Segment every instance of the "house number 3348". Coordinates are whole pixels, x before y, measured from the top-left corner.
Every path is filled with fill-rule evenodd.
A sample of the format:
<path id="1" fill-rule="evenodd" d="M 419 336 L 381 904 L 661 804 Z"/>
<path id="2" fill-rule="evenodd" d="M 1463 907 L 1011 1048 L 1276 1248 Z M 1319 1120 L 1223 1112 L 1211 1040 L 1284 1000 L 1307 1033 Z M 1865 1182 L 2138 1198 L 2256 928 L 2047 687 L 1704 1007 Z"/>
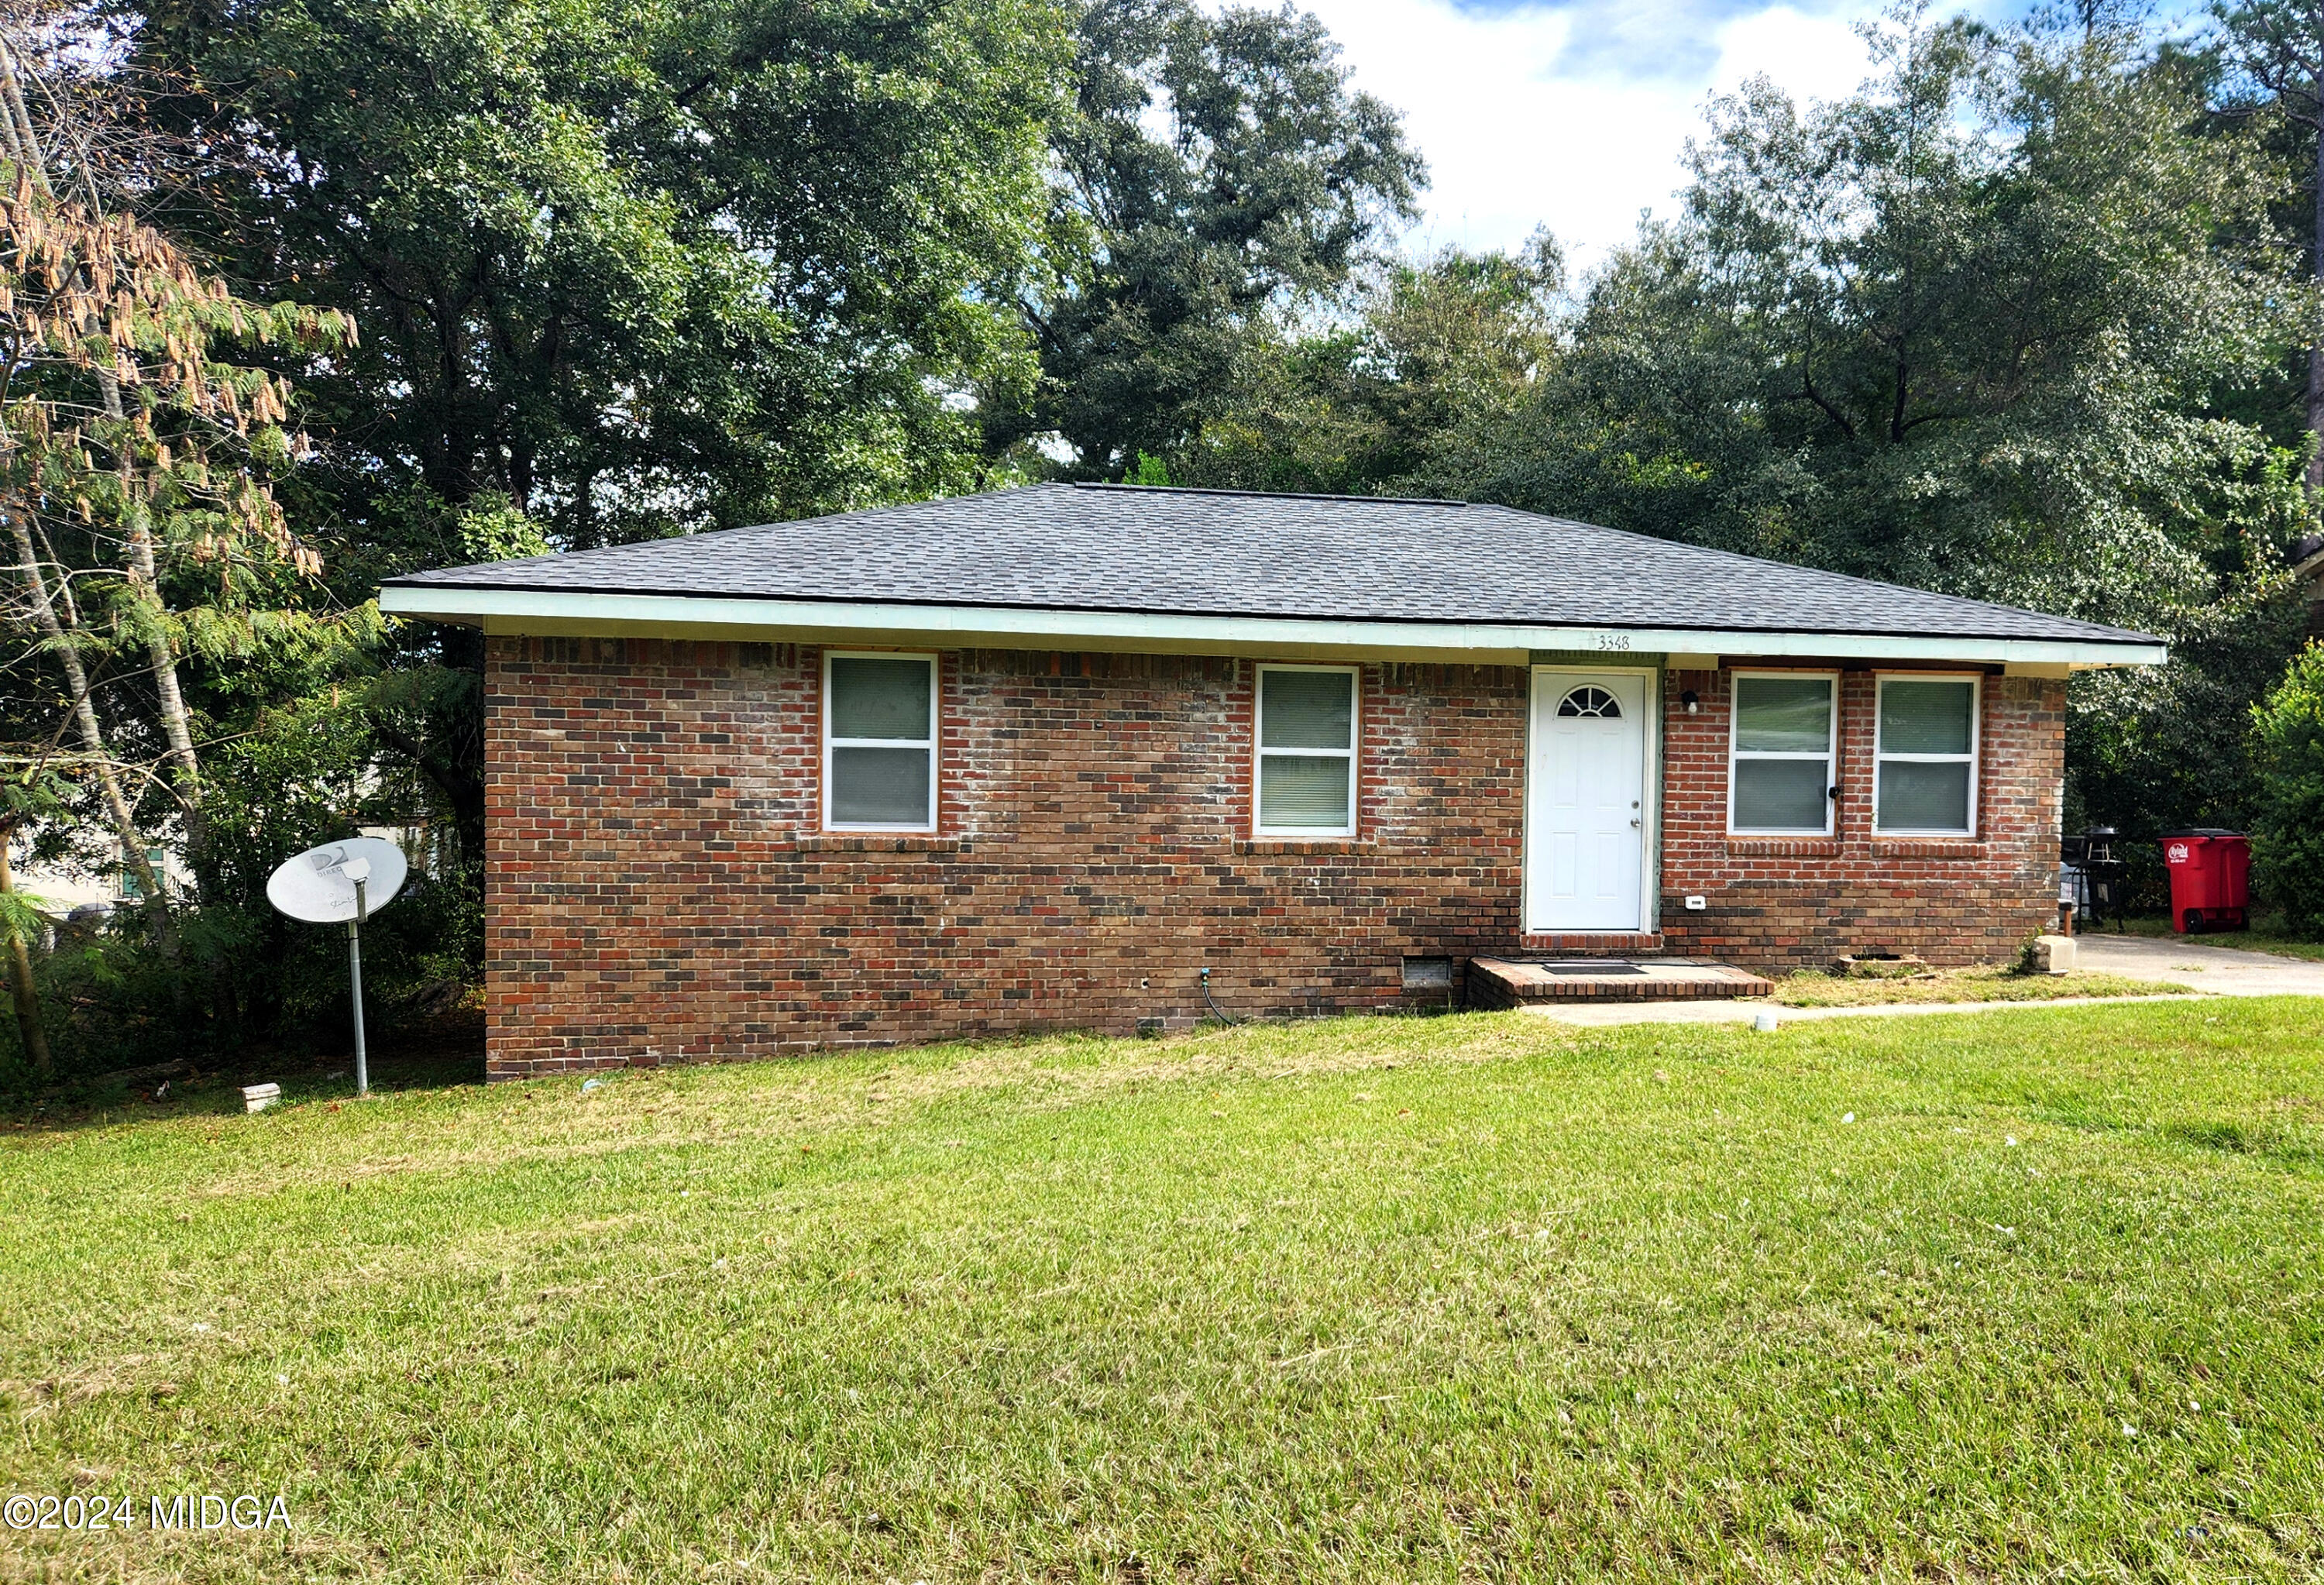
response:
<path id="1" fill-rule="evenodd" d="M 1630 635 L 1624 633 L 1600 633 L 1596 636 L 1595 649 L 1600 651 L 1628 651 L 1631 647 Z"/>

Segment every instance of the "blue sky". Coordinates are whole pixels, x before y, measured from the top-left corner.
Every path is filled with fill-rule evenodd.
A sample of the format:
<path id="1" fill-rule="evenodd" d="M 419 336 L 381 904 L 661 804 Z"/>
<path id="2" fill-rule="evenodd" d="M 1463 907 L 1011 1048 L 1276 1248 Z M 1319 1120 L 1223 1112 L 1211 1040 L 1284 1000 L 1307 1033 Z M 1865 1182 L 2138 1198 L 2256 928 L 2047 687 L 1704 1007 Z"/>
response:
<path id="1" fill-rule="evenodd" d="M 1556 234 L 1572 263 L 1585 268 L 1633 233 L 1642 208 L 1667 215 L 1684 174 L 1679 158 L 1708 98 L 1763 72 L 1802 98 L 1831 97 L 1853 90 L 1870 69 L 1852 23 L 1880 14 L 1877 0 L 1802 0 L 1774 5 L 1746 0 L 1585 0 L 1572 5 L 1456 4 L 1454 0 L 1302 0 L 1340 39 L 1357 84 L 1397 107 L 1433 170 L 1426 219 L 1406 239 L 1408 249 L 1516 247 L 1540 224 Z"/>

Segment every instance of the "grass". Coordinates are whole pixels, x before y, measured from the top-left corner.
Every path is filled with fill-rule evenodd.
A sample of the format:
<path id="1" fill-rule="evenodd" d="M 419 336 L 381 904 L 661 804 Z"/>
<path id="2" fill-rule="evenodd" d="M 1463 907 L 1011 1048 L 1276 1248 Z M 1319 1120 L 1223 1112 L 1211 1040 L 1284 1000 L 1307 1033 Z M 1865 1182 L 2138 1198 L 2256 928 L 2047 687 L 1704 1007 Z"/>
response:
<path id="1" fill-rule="evenodd" d="M 2324 961 L 2324 941 L 2306 939 L 2286 934 L 2281 912 L 2255 914 L 2251 919 L 2252 928 L 2245 931 L 2214 931 L 2177 937 L 2190 943 L 2261 952 L 2310 961 Z M 2123 921 L 2126 933 L 2153 937 L 2171 938 L 2177 935 L 2169 917 L 2135 917 Z M 2110 921 L 2105 925 L 2085 926 L 2085 933 L 2095 934 L 2114 929 Z"/>
<path id="2" fill-rule="evenodd" d="M 1906 979 L 1849 978 L 1817 971 L 1799 971 L 1776 981 L 1772 1000 L 1779 1004 L 1802 1007 L 1840 1007 L 1905 1004 L 2036 1001 L 2109 997 L 2132 997 L 2190 993 L 2191 987 L 2175 982 L 2140 980 L 2097 972 L 2073 971 L 2059 975 L 2017 973 L 2005 967 L 1978 967 L 1933 971 Z"/>
<path id="3" fill-rule="evenodd" d="M 588 1094 L 575 1082 L 420 1088 L 337 1103 L 310 1085 L 255 1118 L 189 1108 L 0 1130 L 1 1491 L 280 1493 L 291 1532 L 0 1535 L 0 1574 L 93 1580 L 2316 1580 L 2324 1571 L 2324 1041 L 2312 1001 L 2273 1000 L 2026 1009 L 1970 1018 L 1578 1031 L 1520 1013 L 1244 1028 L 1158 1043 L 1061 1038 L 772 1065 L 618 1074 Z"/>

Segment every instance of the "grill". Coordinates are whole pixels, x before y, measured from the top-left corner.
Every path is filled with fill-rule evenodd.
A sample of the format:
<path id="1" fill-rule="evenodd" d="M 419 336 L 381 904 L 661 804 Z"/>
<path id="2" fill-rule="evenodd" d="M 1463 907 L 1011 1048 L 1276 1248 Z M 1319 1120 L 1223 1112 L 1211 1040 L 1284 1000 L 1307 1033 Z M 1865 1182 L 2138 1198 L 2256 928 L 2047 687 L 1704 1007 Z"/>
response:
<path id="1" fill-rule="evenodd" d="M 2072 904 L 2078 919 L 2101 924 L 2107 911 L 2113 911 L 2118 933 L 2124 929 L 2126 862 L 2116 855 L 2118 834 L 2114 827 L 2099 826 L 2061 839 L 2061 904 Z"/>

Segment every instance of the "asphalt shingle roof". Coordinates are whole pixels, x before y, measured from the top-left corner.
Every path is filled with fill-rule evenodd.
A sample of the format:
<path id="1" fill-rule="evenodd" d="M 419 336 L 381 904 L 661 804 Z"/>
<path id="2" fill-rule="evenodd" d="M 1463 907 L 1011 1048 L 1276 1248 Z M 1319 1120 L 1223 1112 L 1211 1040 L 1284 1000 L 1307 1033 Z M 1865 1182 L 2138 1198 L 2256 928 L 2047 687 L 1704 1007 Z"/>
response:
<path id="1" fill-rule="evenodd" d="M 1305 619 L 1700 629 L 2156 644 L 2145 634 L 1703 548 L 1499 506 L 1403 500 L 1048 484 L 546 557 L 438 570 L 389 580 L 390 586 L 698 596 Z"/>

